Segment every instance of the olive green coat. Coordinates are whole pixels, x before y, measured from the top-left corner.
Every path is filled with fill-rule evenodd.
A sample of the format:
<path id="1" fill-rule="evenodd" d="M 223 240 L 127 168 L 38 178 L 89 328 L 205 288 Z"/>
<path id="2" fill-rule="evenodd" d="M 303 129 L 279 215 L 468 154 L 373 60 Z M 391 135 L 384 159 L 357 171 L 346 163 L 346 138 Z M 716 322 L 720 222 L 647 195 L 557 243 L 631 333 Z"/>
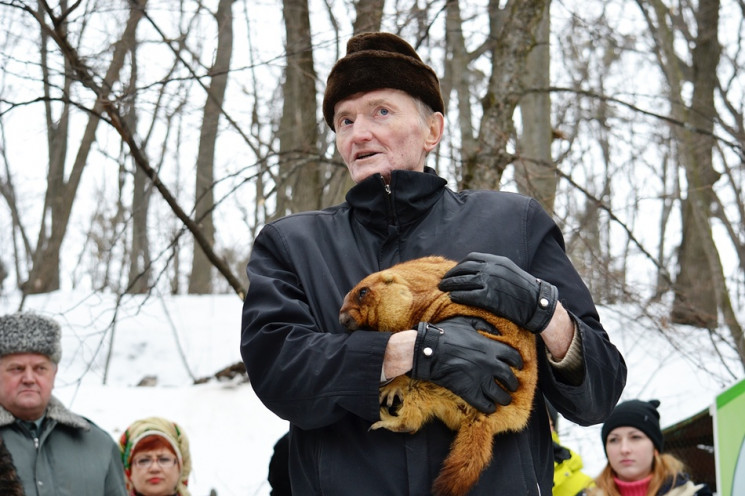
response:
<path id="1" fill-rule="evenodd" d="M 33 434 L 26 424 L 15 418 L 8 410 L 0 406 L 0 433 L 11 455 L 18 475 L 23 485 L 26 496 L 126 496 L 123 469 L 118 447 L 110 435 L 88 420 L 71 412 L 56 398 L 52 397 L 47 408 L 44 421 L 38 434 Z"/>

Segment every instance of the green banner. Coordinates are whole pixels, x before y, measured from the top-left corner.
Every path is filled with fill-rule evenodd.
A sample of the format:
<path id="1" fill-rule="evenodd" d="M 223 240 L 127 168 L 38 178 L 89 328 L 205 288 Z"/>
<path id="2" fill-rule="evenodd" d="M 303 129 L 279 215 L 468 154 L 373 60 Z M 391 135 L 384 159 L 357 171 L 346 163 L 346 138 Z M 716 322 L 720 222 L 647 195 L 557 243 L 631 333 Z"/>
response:
<path id="1" fill-rule="evenodd" d="M 717 396 L 713 410 L 716 465 L 717 469 L 717 493 L 721 496 L 740 496 L 745 495 L 745 380 L 742 380 Z"/>

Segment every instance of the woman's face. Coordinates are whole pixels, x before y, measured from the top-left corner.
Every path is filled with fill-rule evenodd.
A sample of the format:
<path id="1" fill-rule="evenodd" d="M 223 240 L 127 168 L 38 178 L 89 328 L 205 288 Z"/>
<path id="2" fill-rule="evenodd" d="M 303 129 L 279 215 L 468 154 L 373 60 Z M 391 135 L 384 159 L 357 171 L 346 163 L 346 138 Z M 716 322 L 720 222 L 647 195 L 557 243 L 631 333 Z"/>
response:
<path id="1" fill-rule="evenodd" d="M 651 474 L 655 450 L 654 444 L 646 434 L 636 428 L 623 426 L 612 430 L 609 434 L 606 441 L 606 451 L 609 464 L 619 479 L 626 482 L 633 482 L 643 479 Z"/>
<path id="2" fill-rule="evenodd" d="M 132 459 L 130 478 L 135 490 L 145 496 L 169 496 L 174 494 L 181 470 L 176 457 L 172 452 L 164 448 L 158 448 L 153 450 L 137 452 Z"/>

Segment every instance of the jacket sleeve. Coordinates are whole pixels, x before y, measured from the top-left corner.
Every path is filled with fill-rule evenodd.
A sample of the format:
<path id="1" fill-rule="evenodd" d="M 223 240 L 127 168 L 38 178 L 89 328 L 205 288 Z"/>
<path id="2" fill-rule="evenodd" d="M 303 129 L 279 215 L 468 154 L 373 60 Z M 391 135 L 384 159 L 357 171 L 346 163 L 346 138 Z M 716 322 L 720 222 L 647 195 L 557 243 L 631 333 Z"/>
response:
<path id="1" fill-rule="evenodd" d="M 331 327 L 331 315 L 317 315 L 324 308 L 339 308 L 338 296 L 318 293 L 331 292 L 337 287 L 332 271 L 316 267 L 311 271 L 291 256 L 287 241 L 276 227 L 269 223 L 257 236 L 247 268 L 249 286 L 244 303 L 242 318 L 241 353 L 253 388 L 263 403 L 276 414 L 303 429 L 319 428 L 333 423 L 350 412 L 371 422 L 379 420 L 378 390 L 385 348 L 391 334 L 375 332 L 344 332 L 338 324 L 338 316 L 334 313 L 335 329 L 320 328 L 325 317 L 326 326 Z M 325 253 L 305 253 L 304 257 L 322 266 Z M 308 243 L 307 251 L 316 249 Z M 324 299 L 323 304 L 317 302 L 319 298 Z"/>
<path id="2" fill-rule="evenodd" d="M 558 288 L 559 299 L 575 321 L 577 329 L 581 334 L 583 365 L 583 378 L 580 384 L 572 385 L 562 381 L 549 364 L 545 351 L 540 342 L 539 385 L 543 393 L 565 418 L 580 425 L 591 425 L 604 421 L 616 404 L 625 386 L 627 370 L 624 359 L 610 340 L 600 321 L 597 311 L 589 291 L 566 254 L 563 237 L 558 227 L 537 202 L 532 199 L 526 219 L 529 227 L 526 231 L 532 233 L 528 240 L 528 253 L 532 253 L 526 270 L 535 276 L 552 283 Z"/>

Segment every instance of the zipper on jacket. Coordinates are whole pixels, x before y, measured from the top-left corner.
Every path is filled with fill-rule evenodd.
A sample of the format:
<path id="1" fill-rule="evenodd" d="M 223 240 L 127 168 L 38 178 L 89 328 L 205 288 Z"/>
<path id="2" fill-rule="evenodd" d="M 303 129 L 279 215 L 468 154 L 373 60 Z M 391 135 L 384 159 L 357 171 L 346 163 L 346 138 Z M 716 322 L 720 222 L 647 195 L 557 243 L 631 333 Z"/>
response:
<path id="1" fill-rule="evenodd" d="M 386 195 L 386 204 L 388 212 L 388 216 L 390 224 L 396 225 L 396 220 L 394 208 L 392 198 L 392 192 L 389 184 L 384 182 L 384 188 Z"/>

